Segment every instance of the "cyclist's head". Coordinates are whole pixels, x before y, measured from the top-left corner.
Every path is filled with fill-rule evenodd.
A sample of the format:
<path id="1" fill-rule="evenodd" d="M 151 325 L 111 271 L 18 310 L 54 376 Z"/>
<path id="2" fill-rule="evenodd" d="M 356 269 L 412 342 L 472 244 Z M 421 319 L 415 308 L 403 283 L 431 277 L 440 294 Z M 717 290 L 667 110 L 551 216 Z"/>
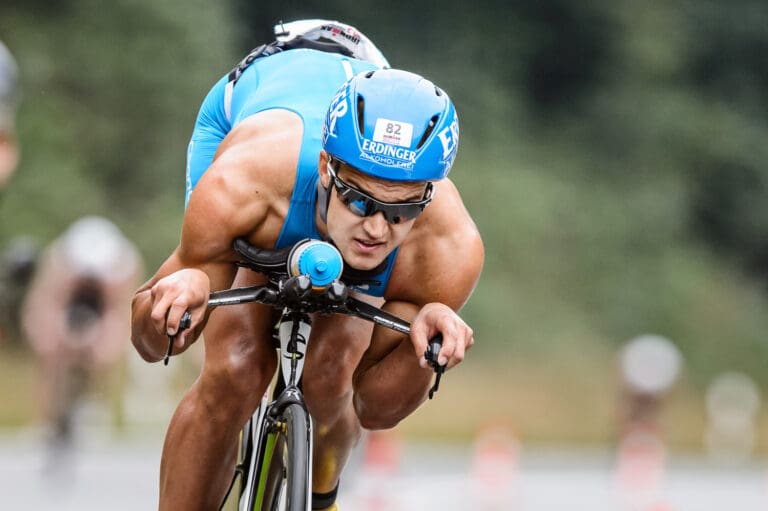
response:
<path id="1" fill-rule="evenodd" d="M 283 42 L 289 42 L 299 37 L 322 44 L 333 44 L 342 47 L 345 53 L 357 59 L 367 61 L 381 68 L 388 68 L 389 64 L 384 56 L 371 40 L 355 28 L 342 22 L 320 19 L 306 19 L 275 25 L 274 29 L 277 40 Z"/>
<path id="2" fill-rule="evenodd" d="M 16 110 L 20 95 L 19 86 L 18 69 L 15 60 L 9 51 L 1 41 L 0 44 L 0 131 L 9 131 L 13 128 Z"/>
<path id="3" fill-rule="evenodd" d="M 323 130 L 323 148 L 329 156 L 369 176 L 389 181 L 421 182 L 438 180 L 447 176 L 453 164 L 457 152 L 459 139 L 458 117 L 452 102 L 446 93 L 425 78 L 403 70 L 384 69 L 360 73 L 343 85 L 334 98 L 327 112 Z"/>
<path id="4" fill-rule="evenodd" d="M 136 252 L 132 244 L 113 223 L 105 218 L 94 216 L 86 216 L 73 223 L 65 232 L 59 241 L 60 253 L 74 274 L 107 280 L 119 280 L 135 271 L 138 264 Z"/>
<path id="5" fill-rule="evenodd" d="M 334 164 L 328 167 L 352 169 L 366 176 L 381 180 L 410 183 L 435 181 L 447 177 L 457 153 L 459 137 L 458 118 L 453 105 L 446 93 L 421 76 L 401 70 L 384 69 L 360 73 L 344 84 L 333 99 L 327 112 L 322 134 L 323 148 Z M 353 189 L 345 203 L 359 216 L 370 215 L 383 208 L 368 197 L 353 197 Z M 326 222 L 332 185 L 344 184 L 332 176 L 328 183 L 318 182 L 318 201 L 320 217 Z M 414 218 L 414 206 L 409 204 L 407 212 L 401 208 L 385 208 L 391 210 L 384 215 L 392 223 Z M 421 210 L 431 199 L 431 184 L 426 189 Z"/>

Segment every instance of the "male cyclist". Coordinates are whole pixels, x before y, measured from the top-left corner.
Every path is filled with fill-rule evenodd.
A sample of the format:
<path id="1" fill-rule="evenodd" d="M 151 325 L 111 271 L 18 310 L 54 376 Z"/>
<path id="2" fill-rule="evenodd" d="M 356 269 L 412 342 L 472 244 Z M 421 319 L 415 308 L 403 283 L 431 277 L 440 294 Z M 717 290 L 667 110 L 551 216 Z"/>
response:
<path id="1" fill-rule="evenodd" d="M 125 350 L 125 341 L 129 334 L 128 303 L 141 278 L 142 266 L 140 255 L 135 247 L 112 222 L 102 217 L 86 216 L 73 223 L 47 247 L 42 255 L 22 308 L 22 316 L 24 332 L 39 362 L 42 412 L 47 425 L 50 429 L 52 446 L 67 448 L 73 437 L 72 423 L 74 408 L 86 392 L 115 381 Z"/>
<path id="2" fill-rule="evenodd" d="M 393 427 L 425 401 L 433 374 L 423 357 L 428 338 L 440 332 L 444 338 L 439 360 L 450 368 L 459 363 L 473 342 L 472 331 L 455 312 L 467 301 L 479 276 L 483 260 L 483 245 L 454 185 L 446 177 L 454 161 L 458 143 L 458 122 L 449 96 L 426 79 L 403 71 L 386 69 L 341 53 L 299 47 L 256 59 L 243 70 L 234 88 L 226 76 L 210 92 L 201 109 L 189 151 L 189 166 L 194 174 L 199 147 L 223 134 L 212 162 L 196 183 L 189 177 L 195 192 L 189 195 L 179 246 L 133 298 L 133 344 L 145 360 L 156 361 L 164 357 L 170 335 L 176 335 L 174 354 L 185 350 L 205 329 L 205 360 L 201 375 L 180 403 L 168 429 L 161 466 L 160 509 L 216 510 L 231 478 L 239 429 L 255 409 L 277 365 L 271 336 L 277 313 L 263 305 L 224 307 L 209 313 L 205 306 L 210 291 L 265 282 L 261 276 L 235 267 L 232 240 L 242 236 L 258 247 L 279 248 L 308 237 L 332 240 L 349 266 L 366 273 L 371 283 L 358 289 L 361 297 L 412 322 L 411 338 L 351 317 L 315 316 L 302 385 L 314 424 L 313 509 L 333 509 L 341 471 L 363 428 L 382 429 Z M 186 309 L 192 313 L 192 328 L 179 332 L 180 318 Z M 341 27 L 348 40 L 362 40 L 357 30 Z"/>

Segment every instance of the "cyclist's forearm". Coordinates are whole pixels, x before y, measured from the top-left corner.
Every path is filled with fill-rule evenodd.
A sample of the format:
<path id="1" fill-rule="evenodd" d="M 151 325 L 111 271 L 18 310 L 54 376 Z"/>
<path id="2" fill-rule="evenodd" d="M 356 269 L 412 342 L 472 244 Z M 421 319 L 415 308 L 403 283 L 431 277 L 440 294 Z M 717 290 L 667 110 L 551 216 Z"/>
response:
<path id="1" fill-rule="evenodd" d="M 197 267 L 193 264 L 185 263 L 178 255 L 178 248 L 158 270 L 154 276 L 135 293 L 132 303 L 131 334 L 133 344 L 140 355 L 147 361 L 156 361 L 164 358 L 168 350 L 168 331 L 177 337 L 173 354 L 177 354 L 185 350 L 201 332 L 206 319 L 204 315 L 210 290 L 211 274 L 215 277 L 213 281 L 220 286 L 228 286 L 233 281 L 236 268 L 230 264 L 210 264 Z M 193 314 L 193 328 L 179 333 L 175 332 L 179 327 L 179 322 L 185 310 Z"/>
<path id="2" fill-rule="evenodd" d="M 354 376 L 354 396 L 353 401 L 356 412 L 364 427 L 370 429 L 387 429 L 395 426 L 398 422 L 412 413 L 426 399 L 433 375 L 432 370 L 420 368 L 409 340 L 404 339 L 398 347 L 376 362 L 364 357 Z"/>

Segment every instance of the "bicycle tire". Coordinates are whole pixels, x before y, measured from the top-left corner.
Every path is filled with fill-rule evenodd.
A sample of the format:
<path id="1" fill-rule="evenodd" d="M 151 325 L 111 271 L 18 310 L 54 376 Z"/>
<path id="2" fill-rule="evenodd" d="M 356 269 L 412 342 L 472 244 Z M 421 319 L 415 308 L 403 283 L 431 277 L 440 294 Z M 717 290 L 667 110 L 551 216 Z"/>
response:
<path id="1" fill-rule="evenodd" d="M 238 510 L 243 508 L 242 502 L 244 493 L 246 489 L 246 478 L 248 477 L 251 460 L 253 456 L 253 447 L 252 426 L 253 420 L 251 417 L 245 424 L 240 433 L 238 440 L 238 456 L 234 472 L 229 486 L 219 507 L 219 511 L 223 511 L 226 509 L 231 509 L 233 505 L 229 502 L 234 502 Z M 236 491 L 236 496 L 232 493 Z"/>
<path id="2" fill-rule="evenodd" d="M 306 410 L 296 402 L 287 405 L 280 417 L 280 425 L 274 435 L 274 441 L 265 454 L 262 467 L 263 481 L 258 484 L 263 493 L 257 500 L 255 508 L 259 511 L 306 511 L 310 502 L 311 448 L 311 422 Z"/>

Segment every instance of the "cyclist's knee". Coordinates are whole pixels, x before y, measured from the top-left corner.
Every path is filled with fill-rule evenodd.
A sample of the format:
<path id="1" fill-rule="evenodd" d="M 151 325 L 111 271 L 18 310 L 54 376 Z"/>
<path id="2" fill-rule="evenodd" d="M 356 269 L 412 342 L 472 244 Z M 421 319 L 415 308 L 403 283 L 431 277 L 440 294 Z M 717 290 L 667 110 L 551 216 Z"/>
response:
<path id="1" fill-rule="evenodd" d="M 254 408 L 259 402 L 275 370 L 276 362 L 274 353 L 264 353 L 259 357 L 248 351 L 231 353 L 224 357 L 218 357 L 215 361 L 207 360 L 201 375 L 200 384 L 202 394 L 207 404 L 213 407 L 237 410 Z"/>
<path id="2" fill-rule="evenodd" d="M 381 408 L 377 408 L 369 406 L 360 406 L 356 403 L 355 410 L 362 427 L 368 430 L 384 430 L 391 429 L 398 425 L 401 420 L 405 418 L 405 414 L 393 413 L 392 411 Z"/>
<path id="3" fill-rule="evenodd" d="M 353 400 L 354 410 L 363 428 L 370 430 L 382 430 L 394 428 L 397 424 L 408 416 L 418 405 L 418 404 L 402 395 L 395 396 L 391 395 L 371 394 L 360 392 L 360 389 L 356 389 Z"/>
<path id="4" fill-rule="evenodd" d="M 355 357 L 348 353 L 332 352 L 318 350 L 311 354 L 305 368 L 303 389 L 308 402 L 316 403 L 318 407 L 333 413 L 332 410 L 338 410 L 348 407 L 351 401 L 353 390 L 352 380 L 355 366 Z"/>
<path id="5" fill-rule="evenodd" d="M 319 372 L 313 371 L 308 373 L 304 380 L 306 389 L 305 393 L 313 398 L 334 401 L 345 401 L 350 398 L 352 390 L 351 377 L 345 377 L 338 371 L 323 371 Z"/>
<path id="6" fill-rule="evenodd" d="M 314 419 L 321 423 L 334 422 L 343 411 L 349 408 L 352 397 L 352 386 L 350 377 L 344 377 L 343 371 L 313 371 L 305 374 L 303 383 L 304 395 Z"/>

